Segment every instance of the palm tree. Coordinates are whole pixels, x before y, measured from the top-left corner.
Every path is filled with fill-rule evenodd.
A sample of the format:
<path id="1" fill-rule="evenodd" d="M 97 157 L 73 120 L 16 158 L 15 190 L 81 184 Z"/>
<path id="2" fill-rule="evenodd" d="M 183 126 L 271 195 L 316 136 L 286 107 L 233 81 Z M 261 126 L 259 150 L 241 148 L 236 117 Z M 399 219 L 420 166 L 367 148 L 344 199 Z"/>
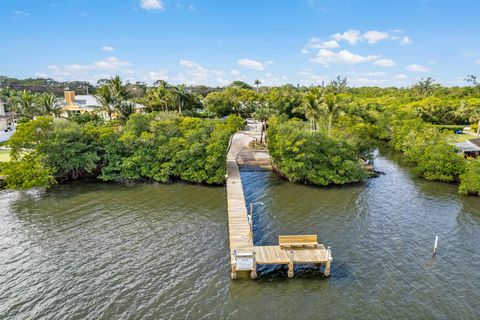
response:
<path id="1" fill-rule="evenodd" d="M 323 99 L 322 110 L 326 119 L 327 125 L 327 134 L 330 136 L 333 120 L 338 114 L 340 111 L 340 107 L 339 100 L 337 95 L 333 93 L 326 93 L 328 94 L 324 94 Z"/>
<path id="2" fill-rule="evenodd" d="M 182 114 L 182 110 L 185 106 L 189 99 L 189 95 L 184 85 L 179 85 L 174 87 L 173 87 L 172 91 L 174 94 L 175 95 L 179 110 L 179 114 Z"/>
<path id="3" fill-rule="evenodd" d="M 168 87 L 168 83 L 166 81 L 162 80 L 156 80 L 153 84 L 154 86 L 159 87 L 167 88 Z"/>
<path id="4" fill-rule="evenodd" d="M 150 103 L 153 106 L 161 107 L 163 111 L 169 112 L 168 107 L 173 101 L 173 95 L 166 87 L 160 86 L 159 87 L 153 88 L 151 89 L 149 97 Z"/>
<path id="5" fill-rule="evenodd" d="M 24 117 L 31 119 L 37 115 L 41 115 L 38 105 L 36 103 L 36 99 L 35 95 L 30 92 L 24 89 L 21 93 L 13 97 L 12 106 L 12 110 L 17 113 Z"/>
<path id="6" fill-rule="evenodd" d="M 59 117 L 62 112 L 63 106 L 63 100 L 60 98 L 51 93 L 49 93 L 45 92 L 38 97 L 38 103 L 40 108 L 44 110 L 41 110 L 46 113 L 55 117 Z"/>
<path id="7" fill-rule="evenodd" d="M 261 81 L 257 79 L 254 81 L 255 86 L 256 84 L 256 90 L 258 94 L 259 91 L 259 86 L 261 83 Z"/>
<path id="8" fill-rule="evenodd" d="M 128 92 L 126 91 L 126 87 L 124 86 L 120 76 L 117 75 L 109 80 L 108 84 L 111 88 L 112 92 L 117 98 L 118 100 L 123 101 L 128 99 Z"/>
<path id="9" fill-rule="evenodd" d="M 267 124 L 268 119 L 275 113 L 275 110 L 264 105 L 260 106 L 262 107 L 258 107 L 253 115 L 254 117 L 255 118 L 261 121 L 261 129 L 260 144 L 264 143 L 263 142 L 264 131 L 266 130 Z"/>
<path id="10" fill-rule="evenodd" d="M 100 87 L 97 91 L 97 95 L 95 97 L 100 105 L 100 108 L 105 111 L 108 115 L 110 120 L 112 120 L 112 116 L 115 111 L 121 109 L 122 105 L 128 98 L 128 94 L 122 81 L 118 75 L 110 79 L 102 81 L 102 85 Z"/>
<path id="11" fill-rule="evenodd" d="M 105 84 L 98 88 L 98 89 L 95 97 L 100 106 L 100 109 L 104 111 L 108 114 L 109 119 L 112 120 L 112 115 L 118 105 L 118 103 L 117 99 L 112 91 L 111 87 L 107 84 Z"/>
<path id="12" fill-rule="evenodd" d="M 319 87 L 314 87 L 304 94 L 303 100 L 300 106 L 292 111 L 295 112 L 299 112 L 304 114 L 306 118 L 310 121 L 310 129 L 315 132 L 318 128 L 318 122 L 319 114 L 321 110 L 322 106 L 322 91 Z"/>
<path id="13" fill-rule="evenodd" d="M 126 121 L 134 112 L 135 114 L 135 103 L 128 101 L 123 101 L 119 106 L 117 109 L 119 116 L 119 117 L 122 121 Z"/>
<path id="14" fill-rule="evenodd" d="M 0 101 L 4 103 L 5 111 L 12 111 L 16 102 L 15 100 L 17 96 L 17 91 L 15 91 L 7 87 L 8 88 L 2 89 L 0 91 Z"/>

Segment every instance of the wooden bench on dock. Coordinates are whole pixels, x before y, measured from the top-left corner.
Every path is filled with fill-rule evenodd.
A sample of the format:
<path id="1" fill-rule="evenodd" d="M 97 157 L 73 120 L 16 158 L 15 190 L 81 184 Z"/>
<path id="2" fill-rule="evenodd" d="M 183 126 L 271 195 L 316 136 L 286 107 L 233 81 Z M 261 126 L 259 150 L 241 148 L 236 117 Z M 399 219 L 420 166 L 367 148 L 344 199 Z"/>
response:
<path id="1" fill-rule="evenodd" d="M 279 244 L 280 248 L 284 249 L 291 248 L 303 248 L 308 247 L 317 248 L 319 244 L 318 241 L 317 235 L 280 235 L 279 238 Z"/>

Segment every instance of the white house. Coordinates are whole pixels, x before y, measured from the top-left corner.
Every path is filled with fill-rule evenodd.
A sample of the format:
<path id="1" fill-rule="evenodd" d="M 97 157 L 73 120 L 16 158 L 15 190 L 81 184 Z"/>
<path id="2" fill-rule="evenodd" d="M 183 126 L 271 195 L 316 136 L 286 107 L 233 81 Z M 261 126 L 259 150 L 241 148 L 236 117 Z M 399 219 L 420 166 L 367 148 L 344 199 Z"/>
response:
<path id="1" fill-rule="evenodd" d="M 100 105 L 97 100 L 95 96 L 91 95 L 75 95 L 75 92 L 68 89 L 64 91 L 65 103 L 63 110 L 62 117 L 70 117 L 72 114 L 77 113 L 82 114 L 86 113 L 95 112 L 100 115 L 103 119 L 108 120 L 108 114 L 105 112 L 100 110 Z M 135 113 L 144 113 L 146 106 L 136 103 L 134 104 Z"/>

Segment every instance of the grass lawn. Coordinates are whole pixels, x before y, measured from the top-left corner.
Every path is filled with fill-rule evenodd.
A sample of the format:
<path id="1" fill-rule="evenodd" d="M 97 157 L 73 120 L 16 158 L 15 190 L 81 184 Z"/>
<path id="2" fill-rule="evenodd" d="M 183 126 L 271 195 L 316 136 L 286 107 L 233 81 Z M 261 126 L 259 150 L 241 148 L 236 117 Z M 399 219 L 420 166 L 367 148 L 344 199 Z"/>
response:
<path id="1" fill-rule="evenodd" d="M 457 142 L 464 142 L 470 139 L 474 139 L 475 137 L 474 135 L 466 134 L 453 134 L 449 136 L 448 135 L 448 140 L 454 143 Z"/>
<path id="2" fill-rule="evenodd" d="M 9 162 L 10 160 L 10 150 L 8 150 L 0 149 L 0 162 Z"/>

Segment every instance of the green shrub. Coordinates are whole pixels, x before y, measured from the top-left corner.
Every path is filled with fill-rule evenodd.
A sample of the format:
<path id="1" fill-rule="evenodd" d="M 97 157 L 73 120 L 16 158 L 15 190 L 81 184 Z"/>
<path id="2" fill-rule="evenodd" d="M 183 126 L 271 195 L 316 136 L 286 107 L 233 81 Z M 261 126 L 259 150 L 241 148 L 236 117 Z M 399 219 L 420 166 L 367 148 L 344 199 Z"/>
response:
<path id="1" fill-rule="evenodd" d="M 50 169 L 45 167 L 43 163 L 36 158 L 25 157 L 25 159 L 18 161 L 14 161 L 2 164 L 0 168 L 0 176 L 5 176 L 4 183 L 6 188 L 13 189 L 26 189 L 38 187 L 46 187 L 56 182 Z"/>
<path id="2" fill-rule="evenodd" d="M 475 195 L 480 196 L 480 160 L 470 160 L 467 164 L 465 172 L 460 176 L 460 183 L 458 191 L 462 194 L 469 195 Z"/>
<path id="3" fill-rule="evenodd" d="M 122 129 L 112 123 L 84 122 L 61 120 L 54 121 L 46 116 L 20 125 L 11 140 L 13 163 L 2 169 L 3 174 L 8 176 L 6 182 L 8 188 L 28 188 L 34 186 L 44 186 L 56 181 L 66 181 L 79 179 L 85 177 L 95 177 L 104 181 L 143 181 L 152 180 L 163 182 L 175 179 L 196 183 L 219 184 L 224 183 L 226 151 L 231 135 L 243 127 L 243 119 L 237 116 L 231 116 L 224 121 L 183 117 L 163 120 L 155 113 L 145 115 L 133 114 Z"/>
<path id="4" fill-rule="evenodd" d="M 308 183 L 325 186 L 332 184 L 337 184 L 339 185 L 361 181 L 369 175 L 361 167 L 360 162 L 355 153 L 350 145 L 343 141 L 338 141 L 328 137 L 324 134 L 320 132 L 312 132 L 307 130 L 302 122 L 293 120 L 286 122 L 282 122 L 278 119 L 271 119 L 268 131 L 269 142 L 268 147 L 274 167 L 290 181 L 295 182 Z"/>
<path id="5" fill-rule="evenodd" d="M 425 123 L 417 119 L 414 120 L 396 121 L 393 127 L 392 138 L 390 142 L 396 150 L 402 152 L 408 161 L 416 164 L 414 171 L 420 176 L 426 179 L 431 180 L 447 182 L 457 182 L 460 176 L 464 171 L 465 167 L 465 163 L 464 159 L 457 155 L 455 147 L 446 143 L 446 134 L 436 127 Z"/>
<path id="6" fill-rule="evenodd" d="M 414 172 L 428 180 L 434 180 L 446 182 L 454 182 L 458 181 L 459 177 L 465 170 L 465 160 L 455 153 L 455 147 L 452 146 L 445 143 L 441 143 L 434 145 L 430 145 L 425 148 L 423 154 L 418 158 L 417 165 Z"/>

